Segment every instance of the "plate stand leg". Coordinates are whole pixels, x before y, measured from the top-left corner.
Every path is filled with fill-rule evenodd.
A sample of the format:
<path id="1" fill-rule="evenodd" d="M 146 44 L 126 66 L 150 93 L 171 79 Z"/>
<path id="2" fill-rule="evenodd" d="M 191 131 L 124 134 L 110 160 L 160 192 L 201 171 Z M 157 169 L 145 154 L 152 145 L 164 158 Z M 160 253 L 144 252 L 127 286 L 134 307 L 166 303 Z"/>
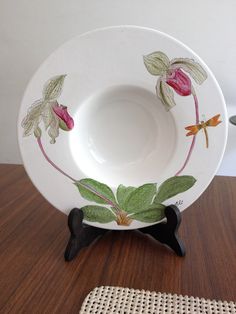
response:
<path id="1" fill-rule="evenodd" d="M 110 230 L 90 226 L 83 224 L 83 219 L 84 217 L 82 209 L 75 208 L 71 210 L 71 211 L 68 217 L 68 226 L 71 234 L 64 255 L 66 261 L 71 261 L 79 252 L 82 248 L 88 246 L 97 238 L 109 231 Z M 150 235 L 156 240 L 166 245 L 170 248 L 179 256 L 185 256 L 185 247 L 184 245 L 178 236 L 177 233 L 181 220 L 181 214 L 177 206 L 173 205 L 169 205 L 165 209 L 166 222 L 161 223 L 153 225 L 148 227 L 137 229 L 139 232 Z"/>
<path id="2" fill-rule="evenodd" d="M 177 206 L 173 205 L 169 205 L 165 209 L 166 222 L 161 223 L 147 227 L 138 229 L 141 232 L 145 234 L 151 235 L 153 238 L 166 245 L 174 251 L 177 255 L 182 257 L 185 256 L 186 250 L 185 252 L 185 247 L 183 243 L 180 239 L 177 234 L 178 229 L 181 222 L 181 214 Z"/>
<path id="3" fill-rule="evenodd" d="M 109 231 L 110 230 L 84 225 L 83 222 L 84 215 L 82 210 L 77 208 L 75 208 L 70 211 L 70 213 L 68 217 L 68 225 L 71 235 L 66 248 L 64 255 L 65 260 L 67 261 L 71 261 L 79 252 L 82 248 L 90 245 L 95 239 Z"/>

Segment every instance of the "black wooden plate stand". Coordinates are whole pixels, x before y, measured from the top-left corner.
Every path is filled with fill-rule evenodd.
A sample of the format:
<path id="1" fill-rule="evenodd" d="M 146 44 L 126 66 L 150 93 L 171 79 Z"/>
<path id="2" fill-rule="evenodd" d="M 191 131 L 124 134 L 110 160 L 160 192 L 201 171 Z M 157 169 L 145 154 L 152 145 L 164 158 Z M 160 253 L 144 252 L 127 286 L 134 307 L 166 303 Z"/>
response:
<path id="1" fill-rule="evenodd" d="M 83 219 L 84 215 L 82 209 L 75 208 L 70 211 L 68 218 L 68 226 L 71 234 L 65 252 L 64 256 L 66 261 L 71 261 L 79 252 L 82 248 L 88 246 L 96 239 L 111 230 L 95 227 L 89 226 L 83 223 Z M 181 214 L 177 206 L 171 205 L 165 208 L 166 221 L 161 223 L 146 227 L 138 229 L 137 230 L 152 237 L 156 240 L 164 244 L 170 248 L 179 256 L 185 256 L 185 249 L 184 245 L 178 236 L 177 232 L 181 221 Z"/>

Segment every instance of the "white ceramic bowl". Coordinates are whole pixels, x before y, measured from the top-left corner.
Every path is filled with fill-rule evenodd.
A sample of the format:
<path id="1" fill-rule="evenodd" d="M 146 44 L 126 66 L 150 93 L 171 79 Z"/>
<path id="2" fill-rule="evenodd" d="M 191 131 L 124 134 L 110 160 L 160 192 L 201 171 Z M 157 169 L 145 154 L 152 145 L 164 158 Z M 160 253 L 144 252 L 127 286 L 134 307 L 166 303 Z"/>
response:
<path id="1" fill-rule="evenodd" d="M 163 219 L 164 206 L 171 204 L 177 204 L 181 210 L 185 209 L 201 195 L 211 181 L 221 162 L 226 143 L 227 131 L 227 119 L 225 102 L 221 91 L 212 73 L 199 57 L 190 49 L 170 36 L 155 30 L 133 26 L 119 26 L 95 30 L 73 39 L 63 45 L 50 55 L 37 71 L 28 85 L 20 108 L 18 128 L 20 150 L 26 170 L 35 185 L 47 200 L 57 208 L 66 213 L 76 206 L 83 209 L 86 223 L 109 229 L 135 229 L 159 222 Z M 197 132 L 193 135 L 186 136 L 187 132 Z"/>

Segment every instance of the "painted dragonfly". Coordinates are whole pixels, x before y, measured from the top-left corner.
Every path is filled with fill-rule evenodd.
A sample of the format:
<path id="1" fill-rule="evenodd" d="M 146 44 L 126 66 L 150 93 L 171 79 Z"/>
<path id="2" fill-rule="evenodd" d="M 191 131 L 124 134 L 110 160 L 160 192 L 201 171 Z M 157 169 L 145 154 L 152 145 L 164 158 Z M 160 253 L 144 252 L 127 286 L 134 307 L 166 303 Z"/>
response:
<path id="1" fill-rule="evenodd" d="M 184 128 L 188 131 L 190 131 L 185 135 L 187 136 L 196 135 L 202 128 L 203 130 L 205 135 L 206 141 L 206 148 L 210 147 L 209 146 L 209 140 L 208 136 L 207 127 L 214 127 L 218 125 L 218 124 L 222 122 L 222 121 L 219 120 L 220 114 L 218 114 L 216 115 L 210 119 L 206 121 L 207 122 L 202 121 L 198 124 L 194 125 L 191 125 Z"/>

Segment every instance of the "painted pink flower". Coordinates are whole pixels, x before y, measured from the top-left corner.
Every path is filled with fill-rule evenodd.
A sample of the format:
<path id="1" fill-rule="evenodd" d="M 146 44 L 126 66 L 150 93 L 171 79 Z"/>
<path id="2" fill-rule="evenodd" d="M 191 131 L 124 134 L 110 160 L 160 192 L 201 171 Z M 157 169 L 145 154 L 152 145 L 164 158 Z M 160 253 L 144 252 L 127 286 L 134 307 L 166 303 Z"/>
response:
<path id="1" fill-rule="evenodd" d="M 188 96 L 192 95 L 194 100 L 195 110 L 196 124 L 200 123 L 199 122 L 199 110 L 198 101 L 194 87 L 191 81 L 191 78 L 199 85 L 203 83 L 207 78 L 207 74 L 203 67 L 197 62 L 192 59 L 188 58 L 179 58 L 169 59 L 167 55 L 160 51 L 156 51 L 143 57 L 144 64 L 148 72 L 153 75 L 158 77 L 156 85 L 156 92 L 157 96 L 160 100 L 168 112 L 170 110 L 176 105 L 174 95 L 174 91 L 178 94 L 182 96 Z M 183 171 L 187 164 L 189 160 L 193 150 L 195 143 L 195 135 L 194 135 L 186 158 L 183 165 L 180 169 L 175 175 L 177 176 Z"/>
<path id="2" fill-rule="evenodd" d="M 191 81 L 190 79 L 181 69 L 177 68 L 178 69 L 173 69 L 168 72 L 166 79 L 166 83 L 174 89 L 176 93 L 182 96 L 186 96 L 191 95 L 192 91 L 191 85 Z"/>
<path id="3" fill-rule="evenodd" d="M 68 131 L 72 129 L 73 129 L 74 125 L 74 121 L 73 119 L 69 114 L 67 110 L 67 107 L 63 105 L 59 105 L 56 101 L 56 103 L 52 108 L 54 112 L 59 119 L 59 125 L 61 129 Z"/>
<path id="4" fill-rule="evenodd" d="M 60 105 L 57 100 L 62 92 L 64 82 L 66 75 L 65 74 L 61 75 L 58 75 L 51 78 L 45 83 L 42 92 L 42 98 L 33 103 L 29 109 L 26 115 L 22 121 L 22 126 L 24 130 L 23 136 L 28 136 L 32 134 L 38 139 L 40 139 L 42 132 L 40 124 L 44 124 L 44 128 L 47 132 L 50 138 L 50 143 L 53 144 L 56 142 L 56 139 L 59 135 L 59 130 L 60 128 L 66 131 L 70 130 L 74 127 L 74 123 L 73 119 L 68 112 L 66 106 Z"/>
<path id="5" fill-rule="evenodd" d="M 192 59 L 186 58 L 177 58 L 170 60 L 167 55 L 160 51 L 157 51 L 143 57 L 145 65 L 149 73 L 153 75 L 158 77 L 156 85 L 156 92 L 157 96 L 161 101 L 167 111 L 176 105 L 173 90 L 179 95 L 184 96 L 195 95 L 194 88 L 191 81 L 191 77 L 198 84 L 202 84 L 205 80 L 207 78 L 207 74 L 200 64 L 196 62 Z"/>

